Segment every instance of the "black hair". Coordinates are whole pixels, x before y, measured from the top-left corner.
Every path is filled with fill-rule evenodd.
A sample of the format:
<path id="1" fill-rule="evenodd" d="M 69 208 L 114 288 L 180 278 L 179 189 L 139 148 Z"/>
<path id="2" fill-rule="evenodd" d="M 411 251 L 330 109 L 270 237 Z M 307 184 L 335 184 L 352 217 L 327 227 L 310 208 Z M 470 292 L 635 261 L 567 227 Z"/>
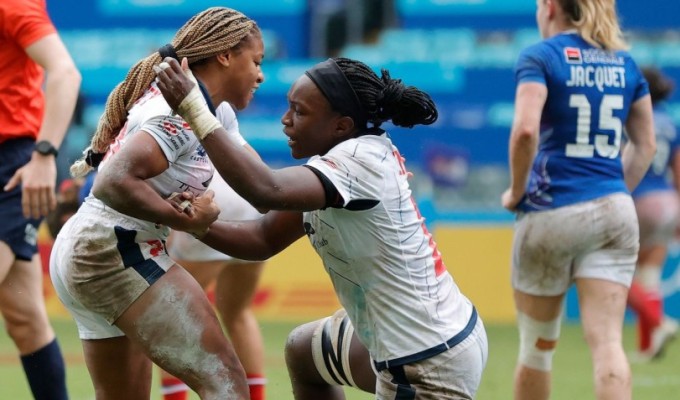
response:
<path id="1" fill-rule="evenodd" d="M 333 58 L 356 93 L 361 104 L 365 108 L 369 121 L 377 128 L 385 121 L 390 121 L 397 126 L 410 128 L 417 124 L 430 125 L 438 119 L 438 113 L 435 103 L 428 94 L 413 86 L 405 86 L 400 79 L 392 79 L 388 70 L 382 69 L 380 77 L 367 65 L 359 61 L 346 58 Z"/>
<path id="2" fill-rule="evenodd" d="M 674 82 L 663 74 L 657 67 L 646 67 L 642 68 L 642 72 L 649 85 L 650 95 L 653 103 L 665 100 L 670 96 L 674 89 Z"/>
<path id="3" fill-rule="evenodd" d="M 58 201 L 55 209 L 46 216 L 45 221 L 52 238 L 56 238 L 56 237 L 67 220 L 79 210 L 79 204 L 77 200 L 72 200 L 64 202 Z"/>

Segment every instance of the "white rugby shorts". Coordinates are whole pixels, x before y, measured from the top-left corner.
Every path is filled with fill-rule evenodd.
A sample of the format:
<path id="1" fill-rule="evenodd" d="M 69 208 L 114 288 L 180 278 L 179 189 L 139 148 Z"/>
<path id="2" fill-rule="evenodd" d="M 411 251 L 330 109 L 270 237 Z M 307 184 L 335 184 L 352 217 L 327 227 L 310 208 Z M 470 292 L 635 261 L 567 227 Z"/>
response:
<path id="1" fill-rule="evenodd" d="M 167 255 L 163 241 L 157 233 L 142 229 L 122 219 L 116 220 L 112 213 L 107 215 L 104 207 L 98 208 L 86 203 L 64 226 L 54 242 L 50 262 L 50 273 L 54 288 L 59 298 L 75 319 L 81 339 L 99 339 L 122 336 L 123 332 L 113 325 L 120 315 L 173 265 L 174 261 Z"/>
<path id="2" fill-rule="evenodd" d="M 525 293 L 538 296 L 555 296 L 565 293 L 575 278 L 590 278 L 607 280 L 629 287 L 634 274 L 639 244 L 638 222 L 632 198 L 628 194 L 618 193 L 593 200 L 546 211 L 522 213 L 516 222 L 512 258 L 512 283 L 514 288 Z"/>

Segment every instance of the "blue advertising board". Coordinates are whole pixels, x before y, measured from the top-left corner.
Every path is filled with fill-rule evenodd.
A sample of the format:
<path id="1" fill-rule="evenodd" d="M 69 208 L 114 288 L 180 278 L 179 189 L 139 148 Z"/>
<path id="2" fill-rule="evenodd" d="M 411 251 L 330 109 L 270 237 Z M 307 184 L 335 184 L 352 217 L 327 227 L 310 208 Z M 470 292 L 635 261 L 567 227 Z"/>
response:
<path id="1" fill-rule="evenodd" d="M 183 17 L 194 14 L 210 7 L 217 6 L 229 7 L 240 11 L 247 15 L 273 15 L 277 16 L 292 15 L 298 15 L 306 11 L 306 0 L 281 0 L 271 1 L 233 0 L 225 1 L 203 0 L 96 0 L 104 15 L 129 16 L 160 16 L 177 15 Z"/>

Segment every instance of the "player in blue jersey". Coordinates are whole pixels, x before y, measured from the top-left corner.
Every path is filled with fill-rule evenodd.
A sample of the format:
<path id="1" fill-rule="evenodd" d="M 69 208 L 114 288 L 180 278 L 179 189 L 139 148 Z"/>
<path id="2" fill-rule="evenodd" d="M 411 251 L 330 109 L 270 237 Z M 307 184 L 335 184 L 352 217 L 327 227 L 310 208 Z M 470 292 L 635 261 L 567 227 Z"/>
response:
<path id="1" fill-rule="evenodd" d="M 635 277 L 629 292 L 628 303 L 638 316 L 638 360 L 645 361 L 653 359 L 661 355 L 667 343 L 677 334 L 679 324 L 671 318 L 664 316 L 661 286 L 662 268 L 666 259 L 668 243 L 672 240 L 680 215 L 680 201 L 677 190 L 680 186 L 680 136 L 663 102 L 673 92 L 673 82 L 663 75 L 659 69 L 650 67 L 642 70 L 648 83 L 653 106 L 657 151 L 650 168 L 632 195 L 634 200 L 639 222 L 640 236 L 640 246 Z M 675 184 L 669 182 L 669 174 Z"/>
<path id="2" fill-rule="evenodd" d="M 510 141 L 511 186 L 502 196 L 503 207 L 518 212 L 513 246 L 512 279 L 520 335 L 519 354 L 515 376 L 514 395 L 516 399 L 549 399 L 552 358 L 559 336 L 564 295 L 573 282 L 577 287 L 585 338 L 592 354 L 596 399 L 631 399 L 631 372 L 622 344 L 622 327 L 628 290 L 634 273 L 638 247 L 638 226 L 634 206 L 629 191 L 635 188 L 649 166 L 655 150 L 651 101 L 646 81 L 625 48 L 617 18 L 615 0 L 538 0 L 536 18 L 543 41 L 524 50 L 519 57 L 516 68 L 517 84 L 514 121 Z M 624 126 L 629 137 L 627 147 L 620 149 Z"/>

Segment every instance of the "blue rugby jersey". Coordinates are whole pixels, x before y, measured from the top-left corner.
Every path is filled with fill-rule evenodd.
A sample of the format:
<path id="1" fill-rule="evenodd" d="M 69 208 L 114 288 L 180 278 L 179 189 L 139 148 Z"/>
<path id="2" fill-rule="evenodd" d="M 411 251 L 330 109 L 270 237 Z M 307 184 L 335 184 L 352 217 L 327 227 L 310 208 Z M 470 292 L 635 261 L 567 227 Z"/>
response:
<path id="1" fill-rule="evenodd" d="M 672 159 L 673 154 L 677 151 L 680 146 L 680 137 L 672 119 L 668 114 L 663 105 L 655 105 L 654 110 L 654 119 L 655 133 L 657 148 L 653 161 L 648 171 L 632 194 L 634 198 L 640 197 L 652 191 L 658 191 L 675 190 L 667 175 Z"/>
<path id="2" fill-rule="evenodd" d="M 547 85 L 548 94 L 541 118 L 539 149 L 531 173 L 525 197 L 518 207 L 521 211 L 533 211 L 550 209 L 590 200 L 618 192 L 628 192 L 624 182 L 620 155 L 621 139 L 631 104 L 650 92 L 647 84 L 639 69 L 628 53 L 624 51 L 611 52 L 593 47 L 574 32 L 564 32 L 523 50 L 518 60 L 515 72 L 517 83 L 536 82 Z"/>

